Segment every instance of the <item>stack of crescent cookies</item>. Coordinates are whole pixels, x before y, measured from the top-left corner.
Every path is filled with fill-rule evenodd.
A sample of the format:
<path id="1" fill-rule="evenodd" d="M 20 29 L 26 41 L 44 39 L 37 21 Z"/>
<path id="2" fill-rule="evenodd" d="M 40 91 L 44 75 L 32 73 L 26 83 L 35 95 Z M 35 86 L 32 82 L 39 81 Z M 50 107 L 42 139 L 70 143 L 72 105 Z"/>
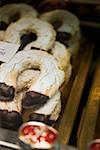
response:
<path id="1" fill-rule="evenodd" d="M 70 62 L 71 58 L 76 54 L 79 46 L 80 37 L 80 32 L 79 21 L 77 17 L 68 11 L 59 9 L 44 13 L 40 14 L 32 7 L 26 4 L 21 3 L 19 4 L 8 4 L 0 8 L 0 41 L 16 44 L 18 44 L 21 46 L 12 59 L 6 63 L 2 63 L 0 66 L 0 126 L 8 128 L 15 129 L 21 125 L 23 121 L 33 120 L 38 121 L 45 122 L 43 123 L 51 124 L 57 120 L 61 111 L 61 101 L 62 85 L 66 84 L 69 80 L 71 75 L 72 70 L 72 66 Z"/>

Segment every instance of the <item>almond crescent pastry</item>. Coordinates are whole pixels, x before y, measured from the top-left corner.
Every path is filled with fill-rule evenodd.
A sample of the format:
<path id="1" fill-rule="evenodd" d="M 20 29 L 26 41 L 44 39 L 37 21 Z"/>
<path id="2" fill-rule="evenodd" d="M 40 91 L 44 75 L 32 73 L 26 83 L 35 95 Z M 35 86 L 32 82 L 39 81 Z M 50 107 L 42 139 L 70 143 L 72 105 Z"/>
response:
<path id="1" fill-rule="evenodd" d="M 41 102 L 40 105 L 41 107 L 37 109 L 36 110 L 32 109 L 28 109 L 28 110 L 26 109 L 24 110 L 23 115 L 24 121 L 25 121 L 29 120 L 30 117 L 30 120 L 34 120 L 41 121 L 45 123 L 51 124 L 58 119 L 60 111 L 61 111 L 61 95 L 60 91 L 57 91 L 55 95 L 47 101 L 47 103 L 42 106 L 41 106 Z M 24 90 L 26 88 L 25 85 L 29 87 L 31 84 L 33 78 L 34 80 L 34 82 L 38 79 L 40 72 L 39 70 L 29 69 L 27 70 L 26 70 L 19 75 L 17 82 L 17 90 L 20 91 L 23 89 L 24 86 Z"/>
<path id="2" fill-rule="evenodd" d="M 65 44 L 59 43 L 61 42 L 56 41 L 53 47 L 50 52 L 54 57 L 57 61 L 58 65 L 62 71 L 63 69 L 65 73 L 66 74 L 64 83 L 67 84 L 67 82 L 68 82 L 72 72 L 72 66 L 70 62 L 71 55 L 70 54 L 68 50 L 64 45 Z M 40 71 L 38 70 L 29 69 L 27 70 L 20 74 L 20 75 L 17 82 L 17 89 L 19 92 L 21 88 L 22 90 L 22 87 L 26 88 L 27 85 L 29 88 L 29 84 L 30 86 L 33 78 L 34 80 L 34 81 L 38 78 Z M 63 86 L 59 89 L 62 91 L 63 91 Z M 23 49 L 26 50 L 28 49 Z M 34 49 L 33 50 L 34 52 Z"/>
<path id="3" fill-rule="evenodd" d="M 23 99 L 23 103 L 21 104 L 25 107 L 30 107 L 36 104 L 38 105 L 38 102 L 41 101 L 41 103 L 45 103 L 47 100 L 48 99 L 52 97 L 62 84 L 64 81 L 64 75 L 65 77 L 64 71 L 60 70 L 58 67 L 56 60 L 51 55 L 46 52 L 35 50 L 31 50 L 27 51 L 21 51 L 16 54 L 7 64 L 5 63 L 0 66 L 0 100 L 5 100 L 9 101 L 13 99 L 16 88 L 16 81 L 20 73 L 29 68 L 36 68 L 40 69 L 40 74 L 38 78 L 39 79 L 32 83 L 28 90 L 24 98 Z"/>
<path id="4" fill-rule="evenodd" d="M 79 20 L 75 15 L 70 12 L 65 10 L 58 9 L 56 10 L 50 11 L 42 14 L 40 17 L 42 20 L 50 22 L 54 27 L 57 31 L 57 40 L 58 40 L 65 44 L 69 47 L 69 50 L 71 53 L 72 54 L 76 53 L 78 46 L 79 46 L 80 34 Z"/>
<path id="5" fill-rule="evenodd" d="M 8 27 L 6 32 L 5 35 L 5 39 L 4 39 L 5 41 L 17 44 L 21 44 L 21 37 L 23 37 L 23 35 L 31 33 L 37 34 L 36 35 L 37 38 L 34 41 L 29 44 L 28 45 L 29 49 L 31 49 L 33 47 L 45 50 L 47 51 L 49 49 L 53 46 L 56 36 L 56 33 L 54 29 L 53 30 L 53 26 L 46 22 L 36 18 L 32 19 L 34 18 L 28 18 L 26 19 L 21 19 L 15 23 L 13 23 Z M 27 46 L 26 47 L 27 49 Z"/>
<path id="6" fill-rule="evenodd" d="M 41 121 L 45 123 L 51 124 L 58 119 L 60 111 L 61 111 L 61 96 L 60 91 L 57 91 L 55 95 L 50 99 L 47 102 L 47 103 L 42 106 L 41 105 L 41 101 L 40 104 L 41 107 L 37 109 L 34 112 L 34 109 L 25 109 L 24 114 L 25 117 L 23 118 L 27 121 L 29 118 L 30 115 L 30 120 Z M 17 88 L 19 92 L 24 87 L 25 89 L 25 85 L 28 85 L 28 88 L 31 84 L 33 78 L 35 83 L 35 81 L 38 77 L 40 73 L 38 70 L 28 69 L 27 71 L 26 69 L 23 73 L 22 72 L 18 78 L 17 83 Z M 67 85 L 67 81 L 68 82 L 71 75 L 71 65 L 69 65 L 66 70 L 65 72 L 66 74 L 66 79 L 65 81 Z M 59 89 L 63 91 L 63 87 L 62 87 Z"/>
<path id="7" fill-rule="evenodd" d="M 54 45 L 50 52 L 57 61 L 58 65 L 60 68 L 60 69 L 65 71 L 66 75 L 66 83 L 68 81 L 71 75 L 72 69 L 71 62 L 70 64 L 71 55 L 68 50 L 68 48 L 66 48 L 66 46 L 58 41 L 57 40 L 54 44 Z M 25 79 L 25 76 L 27 76 L 27 80 L 26 78 L 27 84 L 30 79 L 31 81 L 31 76 L 29 76 L 24 74 L 22 75 Z M 20 76 L 20 80 L 19 84 L 21 82 L 24 86 L 23 79 L 21 78 L 21 74 Z M 27 47 L 29 49 L 30 48 L 29 43 L 24 50 L 27 50 Z M 33 74 L 32 70 L 30 70 L 30 74 Z M 34 52 L 34 49 L 33 50 Z M 27 72 L 28 74 L 28 71 Z"/>
<path id="8" fill-rule="evenodd" d="M 54 28 L 57 28 L 57 31 L 65 32 L 70 33 L 73 35 L 76 31 L 79 31 L 79 21 L 77 17 L 73 14 L 70 12 L 66 10 L 57 9 L 57 10 L 50 11 L 45 13 L 41 14 L 40 18 L 43 20 L 45 20 L 49 22 L 53 25 L 56 26 L 58 25 L 59 26 Z"/>
<path id="9" fill-rule="evenodd" d="M 4 40 L 4 36 L 5 32 L 4 32 L 9 24 L 12 22 L 14 22 L 20 19 L 21 18 L 29 18 L 30 16 L 34 18 L 35 16 L 36 18 L 38 14 L 36 10 L 32 7 L 26 4 L 22 3 L 18 4 L 17 3 L 15 4 L 6 4 L 6 5 L 1 7 L 0 10 L 0 40 Z"/>

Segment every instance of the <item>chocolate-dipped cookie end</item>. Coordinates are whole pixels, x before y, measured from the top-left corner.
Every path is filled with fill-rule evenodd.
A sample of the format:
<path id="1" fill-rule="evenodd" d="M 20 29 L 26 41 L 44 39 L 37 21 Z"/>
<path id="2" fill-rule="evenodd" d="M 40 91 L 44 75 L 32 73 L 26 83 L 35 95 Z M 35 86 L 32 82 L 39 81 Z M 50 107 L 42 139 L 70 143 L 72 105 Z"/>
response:
<path id="1" fill-rule="evenodd" d="M 22 100 L 22 107 L 25 109 L 34 108 L 38 108 L 42 106 L 40 105 L 44 105 L 47 101 L 49 98 L 49 97 L 40 93 L 32 91 L 28 91 L 30 92 L 27 92 L 25 96 Z"/>
<path id="2" fill-rule="evenodd" d="M 20 114 L 18 112 L 14 111 L 9 112 L 6 110 L 0 110 L 0 126 L 4 128 L 13 129 L 17 129 L 22 123 L 22 118 Z"/>
<path id="3" fill-rule="evenodd" d="M 14 96 L 14 94 L 15 90 L 13 86 L 10 86 L 4 83 L 0 83 L 0 100 L 2 101 L 6 101 L 4 102 L 13 100 Z"/>

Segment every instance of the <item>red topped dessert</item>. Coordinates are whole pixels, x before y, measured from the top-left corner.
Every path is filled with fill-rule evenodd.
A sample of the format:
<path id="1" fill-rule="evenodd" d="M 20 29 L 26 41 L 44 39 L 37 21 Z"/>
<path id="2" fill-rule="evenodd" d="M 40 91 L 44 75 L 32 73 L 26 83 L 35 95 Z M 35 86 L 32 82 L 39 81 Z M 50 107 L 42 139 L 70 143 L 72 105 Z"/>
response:
<path id="1" fill-rule="evenodd" d="M 35 149 L 39 148 L 44 149 L 51 149 L 49 148 L 53 147 L 54 144 L 57 139 L 58 136 L 58 132 L 53 128 L 49 126 L 44 124 L 44 123 L 32 121 L 33 122 L 28 122 L 22 125 L 20 129 L 19 130 L 19 139 L 24 143 L 28 145 L 30 145 L 30 147 L 34 149 L 35 147 Z"/>

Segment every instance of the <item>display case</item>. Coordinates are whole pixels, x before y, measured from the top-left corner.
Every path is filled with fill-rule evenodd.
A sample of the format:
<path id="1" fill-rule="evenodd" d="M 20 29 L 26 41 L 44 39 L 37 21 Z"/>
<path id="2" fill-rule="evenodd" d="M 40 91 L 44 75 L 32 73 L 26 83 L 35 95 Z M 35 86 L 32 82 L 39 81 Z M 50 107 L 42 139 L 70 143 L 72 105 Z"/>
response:
<path id="1" fill-rule="evenodd" d="M 93 0 L 54 0 L 56 1 L 50 0 L 20 0 L 2 0 L 0 1 L 1 7 L 9 3 L 26 3 L 32 6 L 37 9 L 37 10 L 40 14 L 44 12 L 51 11 L 49 10 L 62 9 L 67 10 L 73 13 L 78 17 L 80 21 L 81 35 L 80 46 L 78 51 L 76 55 L 72 58 L 71 62 L 72 66 L 72 73 L 70 79 L 67 84 L 63 87 L 62 98 L 62 105 L 61 112 L 57 121 L 53 123 L 53 127 L 57 129 L 59 133 L 59 140 L 61 144 L 73 146 L 79 149 L 80 150 L 85 150 L 90 142 L 95 139 L 100 139 L 100 45 L 99 47 L 100 39 L 100 1 L 98 0 L 93 1 Z M 17 144 L 17 130 L 12 131 L 4 128 L 0 128 L 0 130 L 2 134 L 0 134 L 0 140 L 2 146 L 3 144 L 1 141 L 5 141 L 5 138 L 1 137 L 7 135 L 9 143 L 13 139 L 13 143 L 15 144 L 15 149 L 18 149 Z M 5 144 L 3 148 L 4 150 L 8 149 L 7 146 L 10 149 L 11 144 L 7 144 L 10 145 L 8 146 Z M 11 136 L 12 136 L 10 139 L 10 131 L 12 132 Z"/>

